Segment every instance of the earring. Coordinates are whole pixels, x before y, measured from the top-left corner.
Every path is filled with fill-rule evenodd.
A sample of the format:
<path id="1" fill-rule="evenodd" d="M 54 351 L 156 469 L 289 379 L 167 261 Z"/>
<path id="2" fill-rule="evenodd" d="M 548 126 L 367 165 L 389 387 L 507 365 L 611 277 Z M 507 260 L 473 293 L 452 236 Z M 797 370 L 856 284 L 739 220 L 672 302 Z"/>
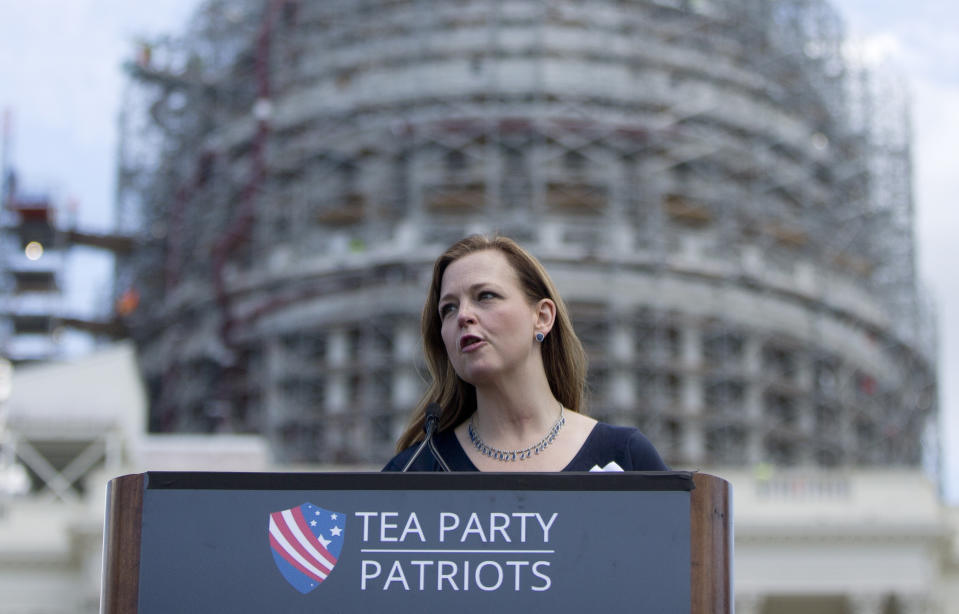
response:
<path id="1" fill-rule="evenodd" d="M 537 342 L 542 342 L 545 338 L 545 334 L 541 332 L 537 332 L 535 335 L 535 338 Z"/>

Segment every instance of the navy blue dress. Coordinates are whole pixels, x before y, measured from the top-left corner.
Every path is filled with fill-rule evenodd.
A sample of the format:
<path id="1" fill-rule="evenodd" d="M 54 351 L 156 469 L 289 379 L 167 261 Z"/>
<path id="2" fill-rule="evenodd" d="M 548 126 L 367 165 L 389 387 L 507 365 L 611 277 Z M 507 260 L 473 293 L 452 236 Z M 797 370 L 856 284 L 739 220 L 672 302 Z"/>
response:
<path id="1" fill-rule="evenodd" d="M 630 427 L 615 426 L 599 422 L 595 425 L 579 451 L 562 471 L 589 471 L 595 466 L 604 467 L 613 460 L 625 471 L 667 471 L 668 467 L 648 439 L 637 429 Z M 454 434 L 454 430 L 450 428 L 435 435 L 434 440 L 436 447 L 452 471 L 478 471 L 465 452 Z M 424 449 L 408 471 L 441 471 L 440 467 L 428 449 Z M 399 453 L 384 467 L 382 471 L 400 471 L 418 447 L 418 443 Z"/>

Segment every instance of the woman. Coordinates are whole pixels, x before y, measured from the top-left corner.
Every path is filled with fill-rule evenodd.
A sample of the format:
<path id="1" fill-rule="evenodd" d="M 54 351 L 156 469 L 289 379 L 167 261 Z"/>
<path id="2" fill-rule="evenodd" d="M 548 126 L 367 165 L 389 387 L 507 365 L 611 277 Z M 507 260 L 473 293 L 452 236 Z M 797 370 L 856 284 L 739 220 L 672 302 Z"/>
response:
<path id="1" fill-rule="evenodd" d="M 422 439 L 427 406 L 434 402 L 443 408 L 435 438 L 437 449 L 453 471 L 518 471 L 667 470 L 657 451 L 637 429 L 602 424 L 584 414 L 586 358 L 565 307 L 545 269 L 533 256 L 507 237 L 470 236 L 453 245 L 436 260 L 421 323 L 427 366 L 433 379 L 396 446 L 400 451 L 383 470 L 402 471 Z M 408 469 L 418 471 L 436 471 L 441 468 L 431 453 L 420 454 Z"/>

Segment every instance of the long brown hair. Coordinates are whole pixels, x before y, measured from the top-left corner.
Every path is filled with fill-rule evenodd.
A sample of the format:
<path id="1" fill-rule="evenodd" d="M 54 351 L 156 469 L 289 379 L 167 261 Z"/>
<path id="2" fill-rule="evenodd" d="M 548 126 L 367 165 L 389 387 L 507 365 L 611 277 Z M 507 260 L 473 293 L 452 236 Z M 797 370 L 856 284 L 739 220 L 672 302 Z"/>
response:
<path id="1" fill-rule="evenodd" d="M 428 388 L 414 410 L 409 423 L 397 442 L 398 452 L 423 439 L 423 429 L 426 405 L 435 401 L 443 409 L 438 430 L 454 427 L 468 418 L 476 409 L 476 395 L 474 387 L 457 376 L 448 358 L 441 334 L 441 323 L 438 312 L 438 304 L 443 274 L 451 263 L 469 254 L 486 250 L 498 250 L 503 253 L 514 270 L 530 304 L 549 297 L 556 306 L 556 315 L 553 327 L 542 343 L 541 349 L 546 376 L 553 394 L 568 410 L 585 412 L 584 401 L 587 364 L 585 351 L 575 333 L 566 307 L 547 272 L 539 261 L 510 238 L 500 236 L 471 235 L 453 244 L 435 261 L 432 279 L 422 314 L 421 329 L 426 365 L 431 378 Z"/>

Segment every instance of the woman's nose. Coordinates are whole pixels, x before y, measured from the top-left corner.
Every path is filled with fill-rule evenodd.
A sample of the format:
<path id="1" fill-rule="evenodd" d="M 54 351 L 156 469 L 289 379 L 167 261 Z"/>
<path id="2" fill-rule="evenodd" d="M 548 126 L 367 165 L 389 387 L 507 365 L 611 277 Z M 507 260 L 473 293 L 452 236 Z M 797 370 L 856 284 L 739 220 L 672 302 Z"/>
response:
<path id="1" fill-rule="evenodd" d="M 457 317 L 458 324 L 461 326 L 475 322 L 475 317 L 471 306 L 466 303 L 460 305 Z"/>

